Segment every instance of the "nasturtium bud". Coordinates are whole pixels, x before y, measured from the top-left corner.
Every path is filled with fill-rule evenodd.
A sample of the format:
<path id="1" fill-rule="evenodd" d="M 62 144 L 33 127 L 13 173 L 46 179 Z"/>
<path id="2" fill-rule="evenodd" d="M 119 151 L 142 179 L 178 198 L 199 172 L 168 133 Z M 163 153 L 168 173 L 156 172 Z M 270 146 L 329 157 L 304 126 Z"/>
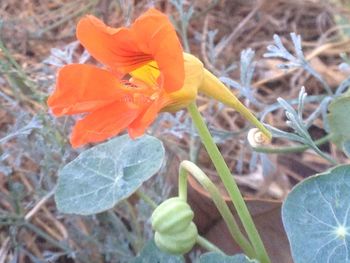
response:
<path id="1" fill-rule="evenodd" d="M 193 247 L 195 245 L 198 234 L 196 226 L 192 221 L 188 226 L 180 232 L 171 234 L 168 234 L 157 232 L 155 234 L 154 240 L 159 249 L 170 254 L 178 254 L 176 255 L 184 254 L 190 251 Z"/>
<path id="2" fill-rule="evenodd" d="M 196 242 L 198 235 L 196 225 L 192 222 L 194 214 L 190 206 L 182 198 L 174 197 L 165 201 L 156 208 L 151 217 L 152 227 L 155 232 L 155 242 L 159 249 L 171 254 L 184 254 L 190 251 Z"/>
<path id="3" fill-rule="evenodd" d="M 203 81 L 203 76 L 204 68 L 203 64 L 199 59 L 192 55 L 187 53 L 183 53 L 184 59 L 185 77 L 183 87 L 179 90 L 175 92 L 169 93 L 168 95 L 170 99 L 171 103 L 161 110 L 164 111 L 175 112 L 187 106 L 192 102 L 196 100 L 198 90 Z"/>
<path id="4" fill-rule="evenodd" d="M 257 128 L 253 128 L 249 130 L 247 137 L 249 144 L 254 148 L 261 146 L 263 146 L 269 144 L 271 141 L 271 139 L 269 138 Z"/>

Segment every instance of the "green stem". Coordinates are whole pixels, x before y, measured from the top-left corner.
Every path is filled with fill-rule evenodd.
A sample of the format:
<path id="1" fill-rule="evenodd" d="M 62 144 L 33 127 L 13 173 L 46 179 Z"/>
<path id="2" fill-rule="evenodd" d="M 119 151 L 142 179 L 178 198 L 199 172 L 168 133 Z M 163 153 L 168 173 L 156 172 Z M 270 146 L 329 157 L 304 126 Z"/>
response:
<path id="1" fill-rule="evenodd" d="M 253 246 L 257 255 L 257 259 L 262 263 L 269 263 L 271 262 L 251 216 L 246 205 L 237 185 L 227 165 L 222 156 L 209 131 L 197 108 L 196 104 L 193 102 L 188 106 L 188 110 L 198 130 L 199 136 L 201 137 L 202 141 L 225 187 L 237 211 L 239 217 Z"/>
<path id="2" fill-rule="evenodd" d="M 143 192 L 139 190 L 137 190 L 136 193 L 139 198 L 140 198 L 151 207 L 154 209 L 158 208 L 157 207 L 157 203 L 152 200 L 148 195 Z"/>
<path id="3" fill-rule="evenodd" d="M 203 248 L 209 251 L 216 252 L 218 252 L 224 254 L 224 252 L 219 248 L 212 243 L 206 239 L 199 235 L 198 234 L 197 240 L 197 244 L 201 246 Z"/>
<path id="4" fill-rule="evenodd" d="M 271 154 L 282 154 L 289 153 L 302 152 L 308 149 L 313 149 L 315 152 L 317 154 L 326 160 L 333 165 L 338 165 L 337 161 L 327 154 L 321 151 L 317 146 L 325 143 L 332 139 L 334 136 L 333 134 L 329 134 L 318 140 L 314 141 L 312 145 L 311 144 L 307 145 L 307 144 L 295 146 L 279 147 L 263 147 L 265 146 L 252 147 L 254 151 L 259 152 Z"/>
<path id="5" fill-rule="evenodd" d="M 263 153 L 274 154 L 279 154 L 294 153 L 303 152 L 310 148 L 310 146 L 308 145 L 299 145 L 297 146 L 275 147 L 266 147 L 262 146 L 256 147 L 252 147 L 254 151 Z M 333 134 L 329 134 L 315 141 L 315 145 L 318 146 L 323 144 L 329 141 L 333 136 Z"/>
<path id="6" fill-rule="evenodd" d="M 187 29 L 187 22 L 183 21 L 181 23 L 181 37 L 183 41 L 184 47 L 185 52 L 190 53 L 190 47 L 188 42 Z"/>
<path id="7" fill-rule="evenodd" d="M 236 242 L 242 249 L 247 256 L 253 259 L 256 255 L 253 248 L 250 243 L 243 234 L 240 229 L 229 208 L 218 189 L 215 185 L 201 169 L 195 164 L 189 161 L 182 161 L 180 165 L 179 176 L 179 197 L 185 200 L 187 199 L 187 180 L 188 172 L 208 191 L 212 199 L 224 220 L 228 228 L 231 235 Z"/>

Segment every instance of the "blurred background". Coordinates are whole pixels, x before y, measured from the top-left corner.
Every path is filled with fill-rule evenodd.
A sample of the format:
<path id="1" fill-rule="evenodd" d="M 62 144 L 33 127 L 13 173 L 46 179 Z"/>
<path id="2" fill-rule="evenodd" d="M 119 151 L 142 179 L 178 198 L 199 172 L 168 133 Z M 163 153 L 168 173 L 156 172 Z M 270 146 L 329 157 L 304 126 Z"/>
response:
<path id="1" fill-rule="evenodd" d="M 59 168 L 78 155 L 83 149 L 73 150 L 67 140 L 75 117 L 54 118 L 48 111 L 46 100 L 54 86 L 57 69 L 66 64 L 75 63 L 96 63 L 75 39 L 75 27 L 78 20 L 86 14 L 94 14 L 107 24 L 116 27 L 128 25 L 139 15 L 153 5 L 170 16 L 182 41 L 184 49 L 200 58 L 208 69 L 220 78 L 266 123 L 283 130 L 287 130 L 284 113 L 275 103 L 278 97 L 290 100 L 297 98 L 302 85 L 312 98 L 305 108 L 305 115 L 314 112 L 319 106 L 318 96 L 324 93 L 320 80 L 302 68 L 282 69 L 276 67 L 282 60 L 273 58 L 264 58 L 267 46 L 273 43 L 273 36 L 277 33 L 287 50 L 294 50 L 290 32 L 300 34 L 304 55 L 312 67 L 331 88 L 338 86 L 349 74 L 347 54 L 350 50 L 350 2 L 338 0 L 194 0 L 153 1 L 101 0 L 0 0 L 0 262 L 130 262 L 152 236 L 149 223 L 150 209 L 142 200 L 132 197 L 108 212 L 86 217 L 60 214 L 56 209 L 53 196 Z M 249 126 L 235 111 L 204 97 L 198 97 L 198 103 L 222 152 L 246 197 L 256 200 L 277 204 L 277 208 L 292 186 L 304 178 L 330 167 L 330 163 L 310 151 L 285 155 L 256 154 L 251 151 L 245 138 Z M 160 173 L 142 187 L 158 204 L 176 190 L 177 167 L 180 160 L 189 159 L 197 161 L 216 182 L 215 172 L 205 152 L 200 145 L 185 110 L 175 114 L 163 113 L 148 132 L 162 139 L 167 149 L 167 161 Z M 314 119 L 309 131 L 315 140 L 326 135 L 322 117 Z M 344 157 L 335 150 L 334 146 L 327 143 L 320 148 L 340 160 Z M 208 231 L 208 222 L 201 222 L 199 206 L 197 218 L 204 236 Z M 189 257 L 194 261 L 199 252 L 195 250 Z M 293 145 L 284 141 L 275 141 L 282 145 Z M 215 241 L 215 234 L 209 233 L 209 237 Z"/>

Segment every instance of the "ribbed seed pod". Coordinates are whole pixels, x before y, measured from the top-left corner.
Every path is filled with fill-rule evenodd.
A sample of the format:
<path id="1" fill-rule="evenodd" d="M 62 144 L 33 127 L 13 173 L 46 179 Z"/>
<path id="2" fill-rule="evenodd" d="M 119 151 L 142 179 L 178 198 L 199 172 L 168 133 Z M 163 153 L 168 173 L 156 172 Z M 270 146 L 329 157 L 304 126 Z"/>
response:
<path id="1" fill-rule="evenodd" d="M 178 197 L 174 197 L 167 200 L 160 204 L 153 213 L 151 219 L 153 228 L 155 232 L 155 244 L 163 251 L 173 254 L 184 254 L 190 251 L 196 242 L 198 234 L 195 224 L 192 222 L 194 214 L 189 205 L 182 199 Z"/>

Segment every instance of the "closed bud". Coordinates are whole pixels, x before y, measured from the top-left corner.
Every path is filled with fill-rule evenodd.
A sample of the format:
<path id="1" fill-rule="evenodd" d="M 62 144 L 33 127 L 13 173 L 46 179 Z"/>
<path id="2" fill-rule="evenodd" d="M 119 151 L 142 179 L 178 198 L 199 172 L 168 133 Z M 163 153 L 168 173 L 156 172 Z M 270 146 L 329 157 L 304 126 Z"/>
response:
<path id="1" fill-rule="evenodd" d="M 155 232 L 155 242 L 159 249 L 170 254 L 184 254 L 190 251 L 196 242 L 198 234 L 196 226 L 192 221 L 194 216 L 194 214 L 190 207 L 182 198 L 174 197 L 165 201 L 156 208 L 151 217 L 152 227 Z"/>

